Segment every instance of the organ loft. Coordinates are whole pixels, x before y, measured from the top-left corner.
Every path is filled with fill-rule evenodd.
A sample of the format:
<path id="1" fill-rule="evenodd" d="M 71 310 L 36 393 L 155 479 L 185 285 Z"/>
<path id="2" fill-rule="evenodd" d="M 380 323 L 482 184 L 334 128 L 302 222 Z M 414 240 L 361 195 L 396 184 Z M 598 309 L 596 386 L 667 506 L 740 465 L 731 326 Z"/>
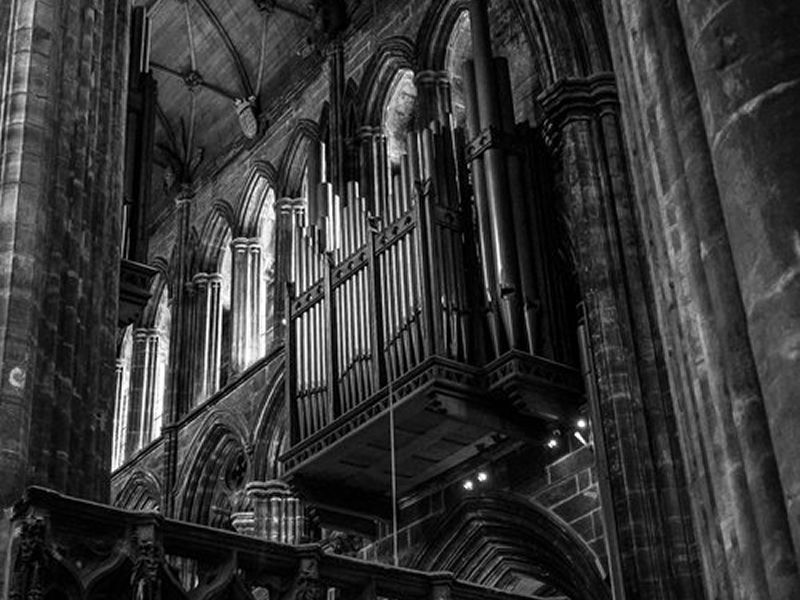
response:
<path id="1" fill-rule="evenodd" d="M 795 600 L 800 597 L 800 403 L 800 161 L 800 4 L 793 0 L 752 1 L 628 0 L 6 0 L 0 7 L 0 587 L 8 600 L 104 599 L 391 600 Z"/>

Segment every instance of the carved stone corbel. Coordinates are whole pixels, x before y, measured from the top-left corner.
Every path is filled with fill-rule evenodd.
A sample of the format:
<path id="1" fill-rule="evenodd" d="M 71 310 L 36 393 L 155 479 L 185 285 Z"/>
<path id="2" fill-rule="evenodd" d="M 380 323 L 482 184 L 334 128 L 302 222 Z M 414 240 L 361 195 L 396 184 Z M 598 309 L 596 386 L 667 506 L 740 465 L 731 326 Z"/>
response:
<path id="1" fill-rule="evenodd" d="M 160 544 L 154 537 L 151 531 L 138 531 L 134 536 L 132 557 L 134 565 L 131 576 L 131 589 L 134 593 L 135 600 L 156 600 L 160 598 L 160 589 L 161 585 L 160 570 L 163 558 L 163 552 Z"/>
<path id="2" fill-rule="evenodd" d="M 32 517 L 26 519 L 19 525 L 16 556 L 14 560 L 10 579 L 9 600 L 40 600 L 43 594 L 42 583 L 42 577 L 45 566 L 45 542 L 46 524 L 44 518 Z"/>
<path id="3" fill-rule="evenodd" d="M 279 600 L 322 600 L 324 588 L 320 580 L 319 571 L 319 559 L 315 556 L 300 557 L 298 570 L 294 580 L 290 586 Z"/>

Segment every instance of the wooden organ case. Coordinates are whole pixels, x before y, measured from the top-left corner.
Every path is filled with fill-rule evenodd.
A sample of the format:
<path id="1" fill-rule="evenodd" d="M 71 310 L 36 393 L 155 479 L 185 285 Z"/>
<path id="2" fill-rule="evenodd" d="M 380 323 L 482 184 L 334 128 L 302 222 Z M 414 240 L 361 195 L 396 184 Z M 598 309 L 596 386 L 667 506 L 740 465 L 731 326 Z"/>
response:
<path id="1" fill-rule="evenodd" d="M 406 150 L 398 164 L 389 164 L 386 136 L 379 129 L 362 128 L 359 142 L 360 181 L 347 183 L 344 198 L 338 197 L 314 158 L 309 162 L 309 200 L 292 211 L 292 253 L 286 305 L 287 395 L 290 403 L 291 447 L 282 457 L 286 477 L 313 502 L 374 515 L 388 514 L 394 462 L 396 493 L 401 496 L 497 446 L 543 441 L 558 423 L 574 419 L 583 400 L 581 376 L 571 359 L 575 333 L 564 314 L 565 295 L 547 241 L 554 236 L 552 218 L 536 194 L 537 152 L 531 127 L 514 124 L 507 64 L 490 56 L 486 9 L 477 1 L 471 8 L 474 60 L 464 64 L 468 131 L 453 126 L 447 81 L 418 74 L 418 125 L 407 136 Z"/>

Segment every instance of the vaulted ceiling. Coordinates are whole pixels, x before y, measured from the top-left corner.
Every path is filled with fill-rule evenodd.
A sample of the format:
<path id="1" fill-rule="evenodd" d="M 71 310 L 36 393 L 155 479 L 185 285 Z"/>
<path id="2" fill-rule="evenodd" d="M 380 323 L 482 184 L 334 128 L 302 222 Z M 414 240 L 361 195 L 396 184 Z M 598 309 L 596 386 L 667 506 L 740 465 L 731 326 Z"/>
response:
<path id="1" fill-rule="evenodd" d="M 233 152 L 264 131 L 268 114 L 306 77 L 310 69 L 319 68 L 321 58 L 311 44 L 313 17 L 311 3 L 307 0 L 135 0 L 133 5 L 147 7 L 150 20 L 150 66 L 157 83 L 158 107 L 156 130 L 157 160 L 165 164 L 178 177 L 211 170 Z"/>

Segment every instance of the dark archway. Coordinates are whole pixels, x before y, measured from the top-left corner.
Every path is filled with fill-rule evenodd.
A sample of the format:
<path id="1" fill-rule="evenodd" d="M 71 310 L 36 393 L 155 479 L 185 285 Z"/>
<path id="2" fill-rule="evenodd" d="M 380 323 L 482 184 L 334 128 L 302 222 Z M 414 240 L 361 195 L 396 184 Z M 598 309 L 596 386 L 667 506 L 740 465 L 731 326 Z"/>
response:
<path id="1" fill-rule="evenodd" d="M 244 444 L 241 439 L 225 426 L 216 422 L 204 436 L 204 441 L 197 453 L 192 467 L 189 471 L 181 496 L 183 500 L 180 509 L 180 519 L 223 529 L 232 529 L 229 518 L 231 513 L 235 511 L 237 502 L 241 500 L 249 466 Z"/>
<path id="2" fill-rule="evenodd" d="M 569 527 L 547 511 L 524 498 L 505 493 L 468 497 L 447 513 L 437 528 L 432 528 L 428 540 L 409 566 L 426 571 L 451 571 L 458 578 L 490 587 L 542 595 L 562 594 L 573 600 L 610 600 L 611 593 L 596 557 Z"/>
<path id="3" fill-rule="evenodd" d="M 157 512 L 160 510 L 161 488 L 160 484 L 152 474 L 141 471 L 135 471 L 126 482 L 114 500 L 114 506 L 128 510 L 137 511 Z"/>

